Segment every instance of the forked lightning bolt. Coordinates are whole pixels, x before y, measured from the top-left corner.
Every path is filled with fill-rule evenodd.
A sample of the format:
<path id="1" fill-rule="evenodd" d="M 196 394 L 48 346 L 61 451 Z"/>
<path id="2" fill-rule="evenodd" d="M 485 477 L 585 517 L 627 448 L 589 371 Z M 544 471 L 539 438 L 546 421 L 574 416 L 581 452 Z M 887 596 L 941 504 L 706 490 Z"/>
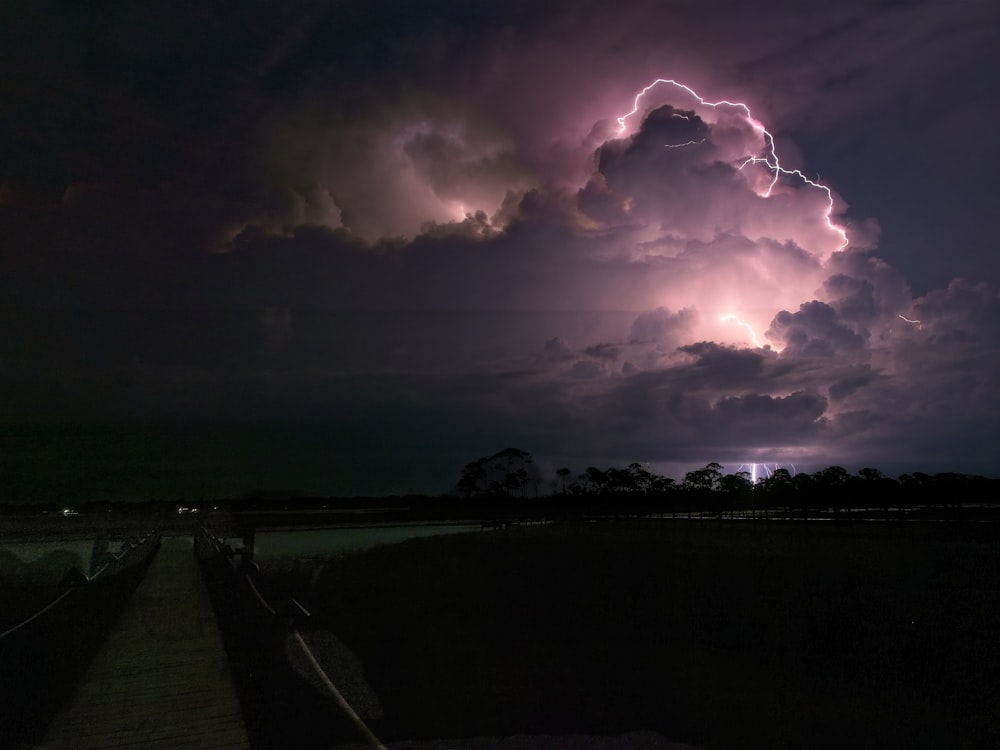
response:
<path id="1" fill-rule="evenodd" d="M 780 468 L 782 468 L 780 464 L 773 464 L 773 470 L 767 463 L 749 463 L 751 464 L 744 463 L 739 466 L 736 472 L 744 471 L 745 467 L 750 467 L 748 472 L 751 476 L 751 484 L 757 484 L 759 479 L 758 467 L 762 468 L 764 473 L 764 478 L 770 478 Z M 788 464 L 791 468 L 790 474 L 793 475 L 797 473 L 794 464 Z"/>
<path id="2" fill-rule="evenodd" d="M 776 152 L 773 136 L 760 121 L 754 118 L 749 108 L 745 103 L 722 100 L 714 102 L 707 101 L 687 85 L 673 79 L 658 78 L 635 95 L 632 110 L 616 118 L 619 125 L 618 135 L 622 135 L 626 128 L 626 121 L 638 112 L 641 101 L 649 91 L 661 84 L 673 86 L 684 91 L 700 104 L 711 108 L 726 107 L 734 108 L 742 112 L 750 126 L 764 138 L 765 143 L 764 156 L 749 156 L 737 167 L 741 170 L 749 164 L 763 164 L 773 175 L 771 182 L 761 197 L 770 197 L 781 176 L 796 177 L 805 184 L 824 192 L 827 198 L 827 208 L 824 217 L 828 228 L 841 238 L 841 243 L 836 250 L 843 250 L 849 243 L 846 231 L 843 227 L 833 222 L 834 201 L 831 189 L 822 183 L 809 179 L 799 170 L 790 170 L 782 167 Z M 683 145 L 694 145 L 689 143 L 670 147 L 674 148 Z"/>
<path id="3" fill-rule="evenodd" d="M 727 314 L 729 315 L 724 315 L 719 319 L 723 322 L 732 322 L 744 328 L 748 331 L 752 342 L 756 347 L 760 348 L 764 345 L 759 341 L 753 328 L 750 324 L 744 321 L 735 314 Z"/>

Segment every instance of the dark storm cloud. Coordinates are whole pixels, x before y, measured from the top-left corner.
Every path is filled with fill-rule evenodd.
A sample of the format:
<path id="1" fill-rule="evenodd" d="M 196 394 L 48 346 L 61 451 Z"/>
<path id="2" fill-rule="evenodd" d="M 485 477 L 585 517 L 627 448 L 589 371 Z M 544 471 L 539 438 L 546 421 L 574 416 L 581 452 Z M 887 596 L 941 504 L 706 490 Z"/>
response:
<path id="1" fill-rule="evenodd" d="M 8 12 L 2 64 L 11 87 L 1 180 L 19 189 L 39 188 L 56 197 L 74 183 L 110 183 L 183 193 L 216 218 L 217 227 L 186 244 L 201 249 L 245 223 L 261 222 L 270 229 L 286 213 L 289 193 L 327 193 L 313 217 L 327 220 L 338 213 L 362 236 L 417 230 L 427 216 L 455 218 L 418 184 L 404 179 L 411 167 L 431 177 L 438 198 L 503 197 L 499 182 L 560 175 L 566 162 L 576 171 L 600 141 L 566 140 L 559 128 L 590 128 L 609 111 L 594 96 L 610 85 L 626 89 L 664 71 L 715 36 L 714 66 L 742 63 L 754 46 L 741 25 L 745 12 L 684 4 L 667 15 L 642 2 L 616 7 L 593 3 L 582 9 L 523 2 L 487 7 L 441 1 L 406 10 L 380 3 L 356 4 L 309 2 L 266 9 L 220 3 L 168 6 L 149 4 L 95 11 L 52 2 Z M 672 49 L 669 60 L 637 62 L 664 32 L 674 45 L 656 44 L 655 50 Z M 848 10 L 812 16 L 815 23 L 836 27 Z M 166 206 L 161 230 L 188 211 L 182 201 L 173 212 Z M 707 22 L 732 14 L 732 26 Z M 603 62 L 613 49 L 617 63 L 612 70 Z M 223 212 L 208 210 L 213 202 L 231 207 Z M 580 122 L 564 122 L 565 112 Z"/>
<path id="2" fill-rule="evenodd" d="M 674 342 L 687 331 L 692 321 L 693 313 L 689 310 L 681 310 L 675 313 L 663 307 L 659 307 L 654 310 L 643 312 L 633 322 L 630 333 L 630 339 L 637 341 L 668 342 Z"/>
<path id="3" fill-rule="evenodd" d="M 878 311 L 874 295 L 874 288 L 870 281 L 862 279 L 855 279 L 842 274 L 837 274 L 827 279 L 824 283 L 825 292 L 831 297 L 831 305 L 836 309 L 839 316 L 844 320 L 862 323 L 877 317 Z"/>
<path id="4" fill-rule="evenodd" d="M 867 386 L 882 377 L 868 366 L 859 366 L 846 374 L 840 379 L 832 383 L 829 387 L 829 395 L 831 400 L 838 401 Z"/>
<path id="5" fill-rule="evenodd" d="M 939 191 L 939 174 L 974 207 L 989 190 L 967 160 L 995 166 L 995 144 L 974 124 L 991 120 L 992 92 L 977 69 L 995 12 L 983 4 L 768 3 L 624 2 L 472 4 L 448 0 L 410 5 L 304 0 L 271 8 L 226 2 L 81 6 L 49 1 L 0 9 L 0 72 L 5 92 L 0 124 L 0 416 L 7 424 L 60 419 L 287 426 L 281 440 L 250 440 L 236 453 L 273 455 L 274 478 L 262 468 L 247 484 L 295 485 L 321 491 L 443 489 L 461 464 L 510 444 L 581 465 L 640 459 L 654 462 L 769 461 L 918 464 L 959 460 L 991 471 L 1000 398 L 992 376 L 1000 366 L 992 228 L 973 241 Z M 788 174 L 768 190 L 769 172 L 744 160 L 761 152 L 763 136 L 735 110 L 706 108 L 677 90 L 656 89 L 619 138 L 616 121 L 642 86 L 663 75 L 685 80 L 710 99 L 745 100 L 774 133 L 784 164 L 835 185 L 833 219 L 847 227 L 848 251 L 826 223 L 827 195 Z M 883 201 L 907 205 L 914 226 L 966 239 L 883 262 L 870 217 Z M 976 283 L 946 278 L 914 295 L 906 280 L 909 262 L 926 271 L 976 256 Z M 954 157 L 941 138 L 961 131 L 967 161 Z M 869 192 L 861 209 L 844 214 L 854 197 L 843 185 Z M 358 468 L 385 465 L 383 485 Z M 294 424 L 311 425 L 296 441 Z"/>
<path id="6" fill-rule="evenodd" d="M 928 318 L 928 326 L 934 334 L 947 337 L 960 332 L 967 332 L 974 337 L 982 337 L 985 341 L 996 342 L 998 332 L 994 325 L 1000 313 L 1000 296 L 995 286 L 986 282 L 974 282 L 963 279 L 957 279 L 950 282 L 946 288 L 932 291 L 919 300 L 914 307 L 918 312 Z"/>
<path id="7" fill-rule="evenodd" d="M 585 349 L 585 352 L 588 356 L 607 360 L 617 360 L 621 353 L 619 348 L 610 344 L 596 344 Z"/>
<path id="8" fill-rule="evenodd" d="M 679 347 L 679 351 L 695 356 L 695 360 L 689 367 L 694 373 L 695 382 L 703 386 L 720 387 L 748 385 L 760 375 L 764 362 L 764 356 L 757 352 L 749 350 L 739 350 L 708 342 Z"/>
<path id="9" fill-rule="evenodd" d="M 467 143 L 455 136 L 439 133 L 419 132 L 403 144 L 403 151 L 412 161 L 414 167 L 440 197 L 460 201 L 475 199 L 474 193 L 477 183 L 483 180 L 499 180 L 502 184 L 515 185 L 521 180 L 520 169 L 510 152 L 484 153 L 473 144 Z"/>
<path id="10" fill-rule="evenodd" d="M 739 445 L 752 441 L 767 441 L 775 439 L 771 432 L 780 431 L 780 439 L 784 441 L 816 438 L 816 431 L 826 409 L 826 400 L 815 394 L 797 392 L 784 397 L 775 397 L 758 394 L 727 397 L 719 400 L 714 408 L 718 427 L 734 433 Z"/>
<path id="11" fill-rule="evenodd" d="M 768 332 L 769 337 L 783 342 L 785 350 L 790 354 L 805 356 L 831 357 L 837 354 L 848 354 L 862 350 L 865 344 L 864 339 L 844 324 L 838 320 L 836 310 L 825 303 L 814 300 L 802 304 L 797 312 L 793 313 L 782 311 L 777 314 Z"/>
<path id="12" fill-rule="evenodd" d="M 719 398 L 663 383 L 661 379 L 648 374 L 623 379 L 600 399 L 588 401 L 583 413 L 587 424 L 599 424 L 603 430 L 601 448 L 609 458 L 620 460 L 630 455 L 644 461 L 664 461 L 665 455 L 676 461 L 697 462 L 707 444 L 711 444 L 720 461 L 741 463 L 754 460 L 762 449 L 773 451 L 773 445 L 808 446 L 826 438 L 825 400 L 817 395 L 801 391 L 778 397 L 753 393 Z"/>

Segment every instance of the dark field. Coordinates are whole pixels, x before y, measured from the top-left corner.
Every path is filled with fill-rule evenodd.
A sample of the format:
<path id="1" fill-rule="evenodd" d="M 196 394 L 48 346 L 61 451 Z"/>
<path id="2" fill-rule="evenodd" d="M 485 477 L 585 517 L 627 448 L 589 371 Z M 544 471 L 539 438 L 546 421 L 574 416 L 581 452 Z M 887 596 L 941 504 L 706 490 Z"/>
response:
<path id="1" fill-rule="evenodd" d="M 285 573 L 271 565 L 270 583 L 298 596 L 313 612 L 311 627 L 328 627 L 357 653 L 386 713 L 373 727 L 383 740 L 523 734 L 617 734 L 642 729 L 708 748 L 833 747 L 991 747 L 1000 742 L 996 712 L 1000 698 L 1000 560 L 997 528 L 991 525 L 924 524 L 832 526 L 647 522 L 623 524 L 562 525 L 414 540 L 326 563 L 317 578 L 306 565 Z"/>

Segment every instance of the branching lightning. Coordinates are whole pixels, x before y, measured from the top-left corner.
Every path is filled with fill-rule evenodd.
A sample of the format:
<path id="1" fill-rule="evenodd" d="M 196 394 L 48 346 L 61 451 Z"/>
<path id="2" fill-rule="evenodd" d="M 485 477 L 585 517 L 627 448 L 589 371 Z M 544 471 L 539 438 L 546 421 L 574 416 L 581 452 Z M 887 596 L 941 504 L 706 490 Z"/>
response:
<path id="1" fill-rule="evenodd" d="M 850 244 L 846 228 L 834 221 L 835 201 L 832 189 L 822 182 L 818 172 L 813 180 L 800 170 L 785 168 L 779 159 L 774 136 L 753 114 L 746 103 L 728 100 L 708 101 L 688 85 L 673 79 L 658 78 L 635 93 L 631 110 L 617 117 L 619 139 L 630 135 L 629 119 L 637 115 L 642 116 L 664 99 L 658 97 L 656 102 L 643 108 L 643 101 L 657 86 L 679 88 L 681 100 L 687 113 L 672 112 L 670 116 L 688 121 L 701 116 L 708 128 L 709 136 L 701 140 L 690 140 L 684 143 L 664 144 L 665 148 L 675 149 L 699 145 L 713 139 L 711 134 L 733 124 L 733 118 L 743 124 L 738 130 L 743 132 L 743 144 L 737 152 L 728 151 L 724 158 L 730 159 L 730 166 L 742 172 L 759 198 L 765 200 L 800 191 L 816 198 L 817 202 L 809 201 L 810 216 L 817 218 L 821 215 L 826 230 L 839 239 L 834 252 L 844 251 Z M 780 470 L 788 469 L 792 475 L 797 473 L 796 466 L 789 464 L 747 462 L 739 466 L 738 472 L 746 472 L 754 484 L 772 477 Z M 739 326 L 757 349 L 766 347 L 751 324 L 734 312 L 727 312 L 718 318 L 721 323 Z M 904 321 L 919 326 L 921 322 L 900 316 Z M 825 208 L 818 195 L 811 191 L 821 191 L 825 199 Z M 714 116 L 707 112 L 708 108 L 720 111 Z M 720 149 L 731 147 L 719 142 Z"/>
<path id="2" fill-rule="evenodd" d="M 758 475 L 757 471 L 758 465 L 757 463 L 752 463 L 748 464 L 744 463 L 740 465 L 735 473 L 745 472 L 750 474 L 752 484 L 757 484 L 758 480 Z M 764 466 L 766 472 L 766 463 Z"/>
<path id="3" fill-rule="evenodd" d="M 756 485 L 761 478 L 769 478 L 778 470 L 783 467 L 780 464 L 776 463 L 771 466 L 765 463 L 744 463 L 739 466 L 736 473 L 743 471 L 748 468 L 748 472 L 751 476 L 751 483 Z M 789 474 L 793 475 L 798 472 L 793 464 L 788 464 L 791 470 Z M 763 469 L 763 477 L 759 476 L 758 469 Z"/>
<path id="4" fill-rule="evenodd" d="M 723 322 L 732 322 L 746 329 L 754 346 L 761 349 L 764 345 L 759 341 L 753 328 L 750 324 L 744 321 L 738 316 L 733 314 L 722 315 L 720 319 Z"/>
<path id="5" fill-rule="evenodd" d="M 695 145 L 699 145 L 704 143 L 705 139 L 696 140 L 690 140 L 684 143 L 678 144 L 664 144 L 664 148 L 680 148 Z"/>
<path id="6" fill-rule="evenodd" d="M 632 109 L 624 115 L 618 116 L 619 129 L 618 134 L 622 135 L 626 128 L 626 120 L 637 113 L 641 99 L 651 90 L 660 84 L 669 84 L 685 91 L 702 105 L 713 107 L 724 106 L 734 107 L 742 110 L 753 127 L 760 132 L 767 133 L 763 125 L 754 119 L 747 105 L 742 103 L 723 100 L 718 102 L 708 102 L 688 86 L 673 79 L 656 79 L 635 95 Z M 688 119 L 685 115 L 677 115 L 684 119 Z"/>
<path id="7" fill-rule="evenodd" d="M 749 164 L 762 165 L 773 173 L 772 179 L 766 190 L 759 195 L 765 198 L 769 197 L 782 176 L 797 178 L 810 187 L 823 191 L 827 199 L 827 206 L 824 217 L 828 229 L 839 236 L 841 240 L 838 251 L 845 249 L 849 243 L 846 231 L 843 227 L 833 222 L 834 201 L 831 189 L 820 182 L 812 180 L 799 170 L 790 170 L 782 167 L 776 152 L 773 136 L 752 114 L 746 103 L 723 100 L 713 102 L 707 101 L 687 85 L 673 79 L 658 78 L 635 95 L 632 110 L 616 118 L 619 125 L 618 135 L 624 134 L 627 120 L 639 111 L 640 102 L 648 92 L 660 84 L 671 85 L 684 91 L 702 105 L 713 108 L 726 107 L 734 108 L 742 112 L 750 126 L 763 137 L 765 143 L 764 156 L 750 155 L 737 168 L 741 170 Z M 670 147 L 679 147 L 688 143 Z"/>

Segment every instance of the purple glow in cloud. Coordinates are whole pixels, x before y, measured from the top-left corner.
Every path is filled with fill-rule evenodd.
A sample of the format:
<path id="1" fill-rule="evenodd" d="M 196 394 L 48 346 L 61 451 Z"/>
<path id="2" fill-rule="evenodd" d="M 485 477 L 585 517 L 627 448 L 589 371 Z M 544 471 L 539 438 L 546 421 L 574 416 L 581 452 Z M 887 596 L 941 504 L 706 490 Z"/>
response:
<path id="1" fill-rule="evenodd" d="M 89 26 L 67 8 L 4 16 L 0 65 L 12 87 L 0 132 L 0 287 L 5 303 L 0 351 L 0 417 L 9 423 L 111 420 L 117 423 L 308 424 L 312 435 L 316 483 L 260 479 L 319 491 L 443 490 L 461 464 L 510 444 L 573 467 L 641 459 L 676 473 L 694 464 L 877 465 L 889 471 L 994 467 L 1000 404 L 993 374 L 1000 369 L 1000 314 L 991 212 L 996 140 L 972 123 L 990 122 L 994 15 L 991 5 L 817 3 L 804 15 L 779 5 L 686 4 L 681 12 L 651 1 L 481 5 L 433 1 L 406 9 L 350 2 L 308 4 L 303 13 L 248 7 L 211 13 L 163 9 L 164 24 L 149 25 L 143 3 Z M 399 476 L 388 487 L 357 469 L 377 458 Z M 944 136 L 957 145 L 946 152 L 926 149 Z M 18 38 L 38 42 L 17 60 Z"/>

